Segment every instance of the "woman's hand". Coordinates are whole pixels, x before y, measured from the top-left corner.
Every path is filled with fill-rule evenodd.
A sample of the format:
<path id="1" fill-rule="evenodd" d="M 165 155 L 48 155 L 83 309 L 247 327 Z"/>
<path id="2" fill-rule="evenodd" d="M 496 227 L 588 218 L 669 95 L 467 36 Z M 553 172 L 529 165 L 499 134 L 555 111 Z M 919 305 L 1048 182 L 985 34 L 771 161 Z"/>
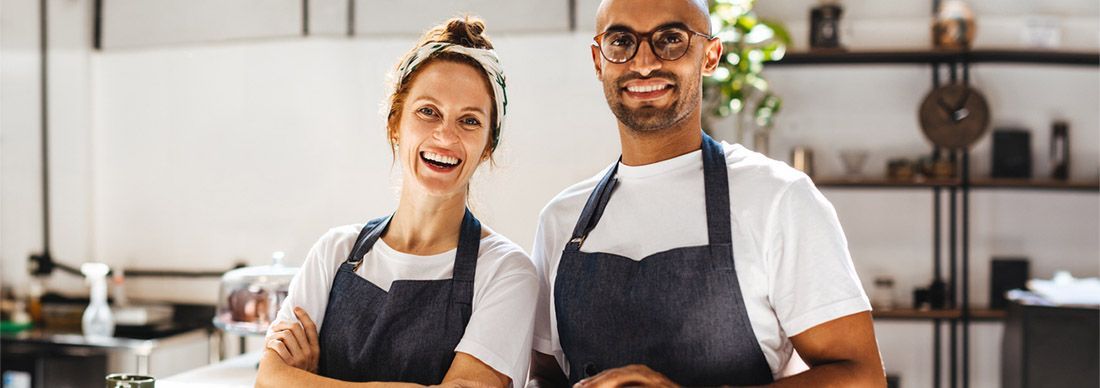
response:
<path id="1" fill-rule="evenodd" d="M 295 306 L 294 313 L 301 323 L 287 322 L 282 322 L 272 326 L 272 332 L 266 339 L 266 347 L 275 351 L 286 364 L 312 373 L 317 373 L 320 353 L 317 329 L 314 323 L 303 309 Z"/>
<path id="2" fill-rule="evenodd" d="M 492 386 L 490 385 L 475 381 L 462 379 L 453 379 L 455 380 L 445 381 L 438 385 L 431 386 L 431 388 L 492 388 Z"/>

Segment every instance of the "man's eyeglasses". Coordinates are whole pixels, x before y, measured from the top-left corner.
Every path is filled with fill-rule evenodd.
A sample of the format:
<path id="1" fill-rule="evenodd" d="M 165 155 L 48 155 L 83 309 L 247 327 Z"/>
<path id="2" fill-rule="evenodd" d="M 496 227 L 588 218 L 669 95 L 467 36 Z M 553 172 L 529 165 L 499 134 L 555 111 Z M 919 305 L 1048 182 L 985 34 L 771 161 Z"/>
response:
<path id="1" fill-rule="evenodd" d="M 709 40 L 715 37 L 681 27 L 665 27 L 650 32 L 638 33 L 627 30 L 616 30 L 606 31 L 593 38 L 603 57 L 613 63 L 620 64 L 628 62 L 635 56 L 642 41 L 648 39 L 649 45 L 655 56 L 664 61 L 675 61 L 682 57 L 689 50 L 692 36 L 699 35 Z"/>

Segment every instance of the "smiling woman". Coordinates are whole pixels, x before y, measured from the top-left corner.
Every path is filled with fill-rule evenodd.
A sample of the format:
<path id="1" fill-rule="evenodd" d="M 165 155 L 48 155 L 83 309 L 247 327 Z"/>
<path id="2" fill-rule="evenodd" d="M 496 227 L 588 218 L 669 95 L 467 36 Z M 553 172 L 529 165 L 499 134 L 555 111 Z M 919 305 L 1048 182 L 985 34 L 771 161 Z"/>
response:
<path id="1" fill-rule="evenodd" d="M 391 130 L 391 141 L 403 165 L 406 180 L 415 180 L 422 189 L 440 195 L 447 195 L 450 190 L 465 190 L 466 185 L 454 183 L 468 181 L 480 163 L 492 154 L 490 131 L 492 104 L 490 91 L 479 71 L 468 64 L 443 60 L 424 65 L 413 86 L 409 88 L 406 102 L 399 112 L 398 130 Z"/>
<path id="2" fill-rule="evenodd" d="M 387 113 L 387 132 L 395 159 L 403 165 L 403 176 L 399 206 L 393 214 L 361 224 L 333 228 L 316 243 L 290 287 L 290 291 L 268 336 L 256 386 L 339 386 L 355 382 L 372 382 L 384 385 L 422 384 L 507 386 L 526 377 L 538 285 L 535 270 L 522 248 L 481 224 L 466 207 L 469 182 L 476 169 L 491 157 L 499 140 L 506 104 L 504 75 L 480 20 L 453 19 L 428 31 L 413 50 L 404 56 L 395 69 Z"/>
<path id="3" fill-rule="evenodd" d="M 500 130 L 506 109 L 507 99 L 505 94 L 503 73 L 490 41 L 482 33 L 485 27 L 483 22 L 453 19 L 444 26 L 437 26 L 424 35 L 416 49 L 407 53 L 396 69 L 389 101 L 389 108 L 387 114 L 387 127 L 389 131 L 391 145 L 396 147 L 398 143 L 397 133 L 412 84 L 425 70 L 424 62 L 448 62 L 467 65 L 473 69 L 485 72 L 466 79 L 470 81 L 479 80 L 484 82 L 485 96 L 491 99 L 490 107 L 491 112 L 481 111 L 482 115 L 490 114 L 491 142 L 486 150 L 490 155 L 499 142 Z M 482 87 L 476 87 L 467 91 L 482 90 Z M 472 107 L 476 109 L 476 103 Z"/>

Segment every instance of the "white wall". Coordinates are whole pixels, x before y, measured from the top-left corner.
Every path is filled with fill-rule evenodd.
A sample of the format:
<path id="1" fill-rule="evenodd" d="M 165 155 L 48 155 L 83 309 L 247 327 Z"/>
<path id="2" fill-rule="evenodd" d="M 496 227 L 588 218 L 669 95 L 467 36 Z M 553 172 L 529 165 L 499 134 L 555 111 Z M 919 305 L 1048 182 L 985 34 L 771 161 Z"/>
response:
<path id="1" fill-rule="evenodd" d="M 375 40 L 316 39 L 217 46 L 101 53 L 93 58 L 96 77 L 94 164 L 97 170 L 95 189 L 96 258 L 127 266 L 222 269 L 239 257 L 254 263 L 264 262 L 273 250 L 286 250 L 292 260 L 301 260 L 315 239 L 331 226 L 359 222 L 389 212 L 395 204 L 396 166 L 393 170 L 378 110 L 387 71 L 414 39 L 410 37 Z M 474 184 L 475 205 L 486 224 L 529 247 L 538 211 L 558 190 L 598 170 L 616 157 L 617 141 L 613 122 L 590 70 L 586 37 L 560 34 L 555 36 L 500 37 L 496 42 L 509 70 L 510 114 L 495 167 Z M 210 288 L 183 295 L 174 289 L 157 287 L 144 291 L 149 296 L 213 300 L 216 290 Z"/>
<path id="2" fill-rule="evenodd" d="M 16 291 L 25 290 L 28 256 L 42 251 L 41 148 L 39 25 L 39 2 L 27 0 L 3 0 L 2 7 L 2 85 L 0 89 L 0 109 L 3 119 L 0 128 L 0 151 L 2 167 L 0 211 L 0 237 L 4 282 L 15 286 Z M 47 12 L 51 21 L 49 30 L 48 87 L 50 167 L 51 247 L 53 256 L 67 258 L 70 263 L 89 260 L 94 242 L 91 227 L 91 187 L 93 176 L 90 166 L 91 116 L 89 96 L 90 84 L 91 1 L 48 2 Z M 81 291 L 84 287 L 77 282 L 49 282 L 48 287 L 68 291 Z"/>
<path id="3" fill-rule="evenodd" d="M 284 250 L 292 262 L 299 262 L 315 239 L 331 226 L 357 222 L 386 213 L 395 206 L 395 177 L 378 112 L 387 70 L 415 40 L 415 35 L 366 38 L 310 37 L 87 52 L 77 45 L 53 57 L 51 120 L 55 188 L 54 199 L 54 242 L 57 259 L 73 264 L 93 259 L 124 267 L 222 270 L 239 260 L 264 264 L 273 250 Z M 587 48 L 592 31 L 534 34 L 493 34 L 493 19 L 488 26 L 505 64 L 509 79 L 510 115 L 495 168 L 481 172 L 473 189 L 477 214 L 490 226 L 529 249 L 538 211 L 558 190 L 593 173 L 616 158 L 618 146 L 613 120 L 592 71 Z M 812 146 L 821 175 L 840 173 L 837 149 L 856 147 L 870 149 L 869 170 L 880 173 L 886 158 L 928 152 L 915 120 L 917 103 L 930 86 L 930 70 L 922 66 L 771 67 L 766 75 L 785 102 L 774 136 L 773 153 L 781 160 L 795 144 Z M 1030 256 L 1034 276 L 1048 277 L 1055 269 L 1069 269 L 1079 276 L 1098 276 L 1100 198 L 1094 193 L 992 192 L 976 192 L 972 198 L 972 297 L 981 304 L 988 298 L 988 259 L 994 254 Z M 4 284 L 25 283 L 25 257 L 40 249 L 37 144 L 37 42 L 35 17 L 8 17 L 36 14 L 36 1 L 4 0 L 2 47 L 0 178 L 0 239 Z M 1032 129 L 1036 171 L 1044 171 L 1049 123 L 1056 118 L 1070 120 L 1074 177 L 1094 180 L 1100 170 L 1100 73 L 1094 68 L 981 64 L 973 68 L 973 81 L 992 104 L 995 125 L 1021 125 Z M 931 195 L 925 191 L 826 190 L 846 228 L 856 266 L 867 288 L 875 275 L 894 274 L 903 303 L 912 288 L 931 279 Z M 901 373 L 905 387 L 929 386 L 931 327 L 926 323 L 876 323 L 888 370 Z M 148 298 L 210 303 L 217 297 L 217 281 L 131 279 L 130 294 Z M 998 386 L 1000 323 L 974 326 L 974 386 Z M 1068 29 L 1066 39 L 1097 51 L 1097 10 L 1091 1 L 1065 1 L 1052 10 L 1070 9 L 1081 29 Z M 923 29 L 924 2 L 893 12 L 866 2 L 846 2 L 853 10 L 868 6 L 868 23 L 897 17 Z M 794 25 L 806 15 L 806 2 L 758 2 L 762 16 L 771 10 Z M 988 173 L 988 138 L 974 149 L 974 172 L 978 176 Z M 55 275 L 52 287 L 73 291 L 84 288 L 74 277 Z M 853 29 L 853 42 L 873 40 Z"/>
<path id="4" fill-rule="evenodd" d="M 4 0 L 0 5 L 0 94 L 0 259 L 0 271 L 5 285 L 22 283 L 26 277 L 25 261 L 30 253 L 41 249 L 42 239 L 40 174 L 39 106 L 40 102 L 37 9 L 37 2 L 26 0 Z"/>

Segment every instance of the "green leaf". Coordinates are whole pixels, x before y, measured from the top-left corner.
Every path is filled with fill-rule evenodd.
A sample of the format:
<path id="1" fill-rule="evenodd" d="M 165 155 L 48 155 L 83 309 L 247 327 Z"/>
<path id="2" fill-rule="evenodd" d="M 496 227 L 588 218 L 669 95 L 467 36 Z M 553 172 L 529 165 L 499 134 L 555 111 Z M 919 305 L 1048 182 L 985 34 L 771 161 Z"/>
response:
<path id="1" fill-rule="evenodd" d="M 762 19 L 761 23 L 767 26 L 772 29 L 774 33 L 777 40 L 788 46 L 792 44 L 792 41 L 789 32 L 782 23 L 775 21 Z"/>
<path id="2" fill-rule="evenodd" d="M 710 9 L 716 35 L 722 42 L 724 54 L 719 65 L 721 70 L 704 80 L 704 88 L 709 102 L 708 111 L 713 114 L 722 117 L 732 114 L 742 114 L 751 115 L 754 122 L 763 126 L 771 126 L 781 106 L 781 98 L 769 92 L 770 84 L 760 75 L 766 62 L 782 59 L 791 41 L 789 32 L 781 23 L 769 20 L 760 19 L 751 11 L 755 0 L 711 0 Z M 753 110 L 749 112 L 744 109 L 754 103 Z"/>
<path id="3" fill-rule="evenodd" d="M 751 31 L 751 29 L 759 22 L 753 13 L 747 13 L 742 15 L 736 19 L 736 26 L 741 30 L 745 32 Z"/>

